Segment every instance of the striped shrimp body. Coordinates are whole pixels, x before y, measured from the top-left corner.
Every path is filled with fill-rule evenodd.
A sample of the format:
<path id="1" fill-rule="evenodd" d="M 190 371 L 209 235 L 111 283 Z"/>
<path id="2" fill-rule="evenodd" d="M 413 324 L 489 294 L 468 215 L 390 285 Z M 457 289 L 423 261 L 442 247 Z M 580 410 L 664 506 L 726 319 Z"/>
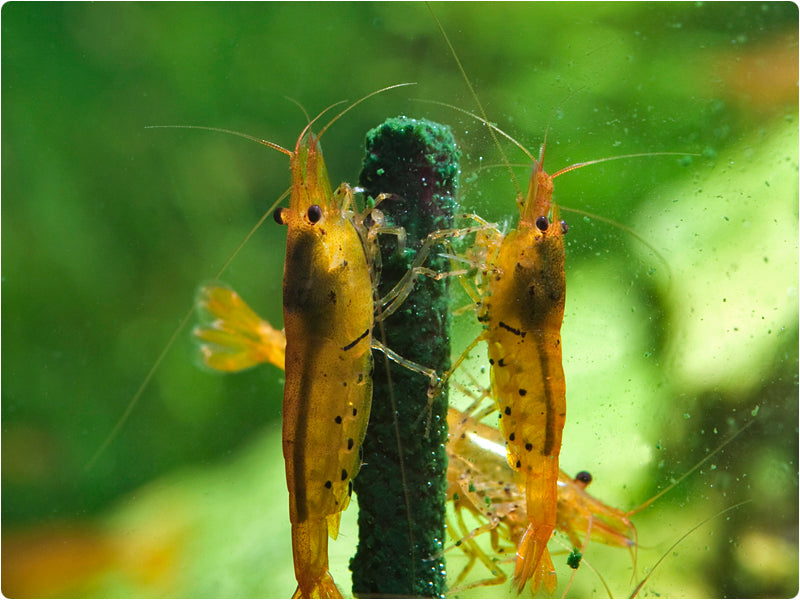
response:
<path id="1" fill-rule="evenodd" d="M 527 192 L 518 194 L 519 221 L 517 228 L 504 235 L 484 238 L 485 247 L 476 249 L 475 256 L 486 256 L 476 294 L 471 294 L 479 303 L 479 318 L 485 330 L 454 363 L 451 374 L 480 340 L 487 340 L 491 374 L 492 395 L 500 412 L 500 426 L 506 445 L 509 465 L 518 472 L 524 486 L 528 523 L 518 547 L 514 578 L 519 593 L 530 579 L 534 593 L 543 585 L 551 593 L 556 587 L 556 577 L 547 546 L 556 524 L 559 456 L 566 415 L 566 390 L 562 362 L 561 331 L 566 297 L 564 234 L 567 228 L 559 219 L 557 207 L 552 203 L 553 179 L 561 174 L 598 161 L 574 164 L 550 175 L 543 170 L 544 144 L 538 161 L 519 143 L 491 123 L 446 32 L 434 14 L 437 23 L 480 113 L 476 115 L 457 107 L 452 108 L 480 121 L 487 126 L 501 153 L 505 157 L 496 134 L 506 137 L 526 153 L 534 164 Z"/>
<path id="2" fill-rule="evenodd" d="M 558 208 L 553 201 L 553 179 L 581 167 L 611 159 L 603 159 L 575 164 L 562 168 L 550 175 L 543 170 L 544 146 L 537 160 L 525 150 L 533 164 L 528 190 L 517 199 L 520 217 L 517 227 L 504 235 L 496 230 L 486 230 L 476 237 L 476 248 L 472 249 L 479 273 L 476 289 L 471 295 L 478 302 L 478 319 L 485 329 L 452 365 L 451 375 L 480 341 L 487 340 L 491 379 L 491 396 L 498 411 L 509 466 L 518 473 L 516 481 L 524 489 L 528 524 L 518 546 L 514 578 L 519 593 L 530 579 L 534 593 L 543 585 L 551 594 L 557 583 L 547 544 L 556 526 L 559 472 L 559 457 L 566 416 L 566 388 L 562 362 L 561 333 L 566 293 L 564 236 L 568 225 L 559 219 Z M 620 530 L 627 525 L 619 522 L 615 527 Z M 491 129 L 510 137 L 490 125 Z"/>
<path id="3" fill-rule="evenodd" d="M 514 578 L 519 593 L 531 579 L 534 593 L 543 585 L 550 593 L 556 588 L 556 576 L 547 546 L 556 524 L 558 463 L 566 411 L 565 383 L 561 353 L 561 329 L 566 297 L 564 235 L 566 227 L 559 222 L 557 208 L 552 205 L 553 178 L 564 170 L 550 176 L 543 169 L 544 145 L 539 160 L 532 159 L 533 167 L 527 192 L 516 199 L 521 214 L 517 228 L 506 234 L 487 239 L 487 262 L 480 287 L 479 319 L 486 329 L 453 365 L 453 371 L 479 339 L 486 339 L 491 369 L 492 395 L 501 414 L 500 426 L 505 440 L 509 465 L 519 473 L 524 486 L 528 523 L 518 546 Z M 481 116 L 457 109 L 486 124 L 493 136 L 501 131 L 492 126 L 444 29 L 434 13 L 434 18 L 481 112 Z"/>
<path id="4" fill-rule="evenodd" d="M 259 141 L 290 156 L 292 179 L 290 206 L 276 210 L 275 220 L 288 227 L 283 283 L 285 350 L 279 333 L 256 315 L 232 291 L 218 287 L 204 288 L 200 298 L 201 307 L 216 320 L 196 330 L 205 362 L 215 368 L 231 371 L 267 361 L 286 368 L 283 411 L 283 450 L 289 494 L 294 566 L 298 586 L 294 597 L 336 597 L 340 595 L 328 570 L 327 536 L 337 537 L 341 512 L 349 505 L 353 480 L 360 468 L 360 451 L 369 417 L 372 394 L 373 347 L 404 366 L 437 381 L 436 372 L 398 356 L 373 337 L 373 326 L 398 307 L 412 289 L 414 276 L 408 276 L 381 300 L 375 296 L 380 255 L 375 236 L 384 232 L 402 237 L 403 232 L 382 225 L 377 217 L 371 227 L 365 226 L 366 215 L 354 212 L 354 190 L 344 183 L 332 191 L 318 141 L 324 131 L 356 102 L 330 122 L 317 137 L 310 130 L 313 120 L 300 135 L 292 152 L 269 142 Z M 430 233 L 430 242 L 462 235 L 472 230 L 451 229 Z M 421 266 L 426 254 L 419 252 L 410 273 L 430 272 Z"/>
<path id="5" fill-rule="evenodd" d="M 238 133 L 289 155 L 292 181 L 289 207 L 275 210 L 275 221 L 288 227 L 283 282 L 284 336 L 258 317 L 233 291 L 218 286 L 202 288 L 198 302 L 204 313 L 214 319 L 207 326 L 195 328 L 205 363 L 218 370 L 235 371 L 268 361 L 285 369 L 282 442 L 288 491 L 294 568 L 298 585 L 293 597 L 325 598 L 342 597 L 328 570 L 328 536 L 337 538 L 341 512 L 347 508 L 352 491 L 352 481 L 360 467 L 359 452 L 369 417 L 372 394 L 372 332 L 374 320 L 373 275 L 369 237 L 361 216 L 354 212 L 354 192 L 347 183 L 332 191 L 318 140 L 328 126 L 369 95 L 339 114 L 316 136 L 310 129 L 316 118 L 300 133 L 293 151 Z"/>
<path id="6" fill-rule="evenodd" d="M 275 220 L 288 227 L 283 287 L 285 337 L 256 315 L 233 291 L 217 286 L 203 288 L 197 303 L 214 321 L 194 331 L 202 343 L 203 361 L 212 368 L 230 373 L 267 361 L 286 368 L 283 409 L 283 451 L 289 495 L 294 567 L 298 585 L 294 597 L 342 597 L 328 569 L 328 536 L 337 537 L 341 513 L 349 504 L 353 479 L 360 467 L 359 451 L 368 421 L 372 392 L 372 330 L 374 321 L 372 229 L 368 231 L 354 208 L 353 190 L 347 183 L 332 191 L 318 141 L 331 124 L 365 99 L 401 84 L 371 93 L 339 113 L 317 136 L 310 129 L 321 113 L 303 129 L 292 151 L 271 142 L 233 131 L 211 127 L 173 126 L 168 127 L 211 130 L 240 136 L 289 155 L 291 172 L 290 206 L 275 210 Z M 94 462 L 124 423 L 182 326 L 189 320 L 186 316 L 107 439 L 90 462 Z"/>

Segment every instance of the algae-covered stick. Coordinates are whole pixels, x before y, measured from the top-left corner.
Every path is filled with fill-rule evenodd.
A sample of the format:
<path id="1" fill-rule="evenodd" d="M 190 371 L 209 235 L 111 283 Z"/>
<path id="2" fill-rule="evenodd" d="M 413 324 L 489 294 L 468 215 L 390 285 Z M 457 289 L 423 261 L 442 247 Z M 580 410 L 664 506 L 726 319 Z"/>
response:
<path id="1" fill-rule="evenodd" d="M 442 597 L 446 588 L 442 551 L 446 481 L 447 393 L 436 396 L 429 419 L 429 380 L 377 354 L 375 358 L 373 408 L 363 449 L 363 468 L 354 483 L 359 505 L 359 549 L 351 562 L 354 594 L 362 596 L 391 596 Z M 449 129 L 436 123 L 402 117 L 390 119 L 368 133 L 366 155 L 359 183 L 370 196 L 392 193 L 380 206 L 388 225 L 405 228 L 405 252 L 398 252 L 396 237 L 382 236 L 381 293 L 387 292 L 407 273 L 422 242 L 430 232 L 452 227 L 459 155 Z M 438 281 L 421 276 L 403 306 L 374 331 L 374 336 L 403 357 L 443 373 L 450 368 L 448 301 L 448 278 Z M 448 271 L 449 263 L 434 252 L 428 259 L 431 270 Z"/>

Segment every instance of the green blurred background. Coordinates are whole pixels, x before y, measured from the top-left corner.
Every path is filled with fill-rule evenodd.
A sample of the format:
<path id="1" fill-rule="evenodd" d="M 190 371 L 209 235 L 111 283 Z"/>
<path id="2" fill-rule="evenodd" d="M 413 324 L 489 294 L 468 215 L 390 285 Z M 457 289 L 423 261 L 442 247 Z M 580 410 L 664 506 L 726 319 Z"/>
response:
<path id="1" fill-rule="evenodd" d="M 483 125 L 451 109 L 417 101 L 427 98 L 478 111 L 429 10 L 418 3 L 264 3 L 52 4 L 10 3 L 2 8 L 2 343 L 2 584 L 5 595 L 287 597 L 294 588 L 279 430 L 282 373 L 269 366 L 231 377 L 200 370 L 187 329 L 180 335 L 124 427 L 90 469 L 86 468 L 189 308 L 198 285 L 211 279 L 255 222 L 288 185 L 287 157 L 232 136 L 202 131 L 144 128 L 149 125 L 201 125 L 230 128 L 291 147 L 306 121 L 293 99 L 313 115 L 331 104 L 404 81 L 418 84 L 372 98 L 337 122 L 322 140 L 332 180 L 357 181 L 365 131 L 392 115 L 426 117 L 451 125 L 463 151 L 462 199 L 465 209 L 501 222 L 514 216 L 514 188 L 505 169 L 483 168 L 503 161 Z M 711 521 L 674 550 L 643 588 L 641 596 L 708 597 L 777 597 L 797 594 L 798 290 L 798 9 L 793 3 L 503 3 L 433 4 L 490 118 L 536 153 L 547 130 L 547 168 L 628 153 L 674 151 L 701 155 L 612 161 L 566 174 L 556 180 L 556 199 L 563 205 L 607 217 L 635 230 L 657 250 L 663 261 L 623 229 L 573 213 L 563 213 L 568 223 L 568 301 L 563 336 L 569 407 L 561 462 L 566 471 L 590 470 L 593 494 L 621 508 L 633 508 L 679 476 L 750 419 L 756 422 L 703 468 L 636 518 L 641 544 L 638 579 L 683 532 L 735 502 L 751 502 Z M 281 324 L 280 284 L 285 230 L 268 221 L 222 277 L 271 322 Z M 585 556 L 619 597 L 634 589 L 628 553 L 594 545 Z M 356 541 L 355 508 L 348 512 L 330 558 L 337 583 L 349 591 L 347 560 Z M 582 567 L 568 595 L 606 596 L 597 575 Z M 477 331 L 466 314 L 453 335 L 456 354 Z M 464 563 L 456 549 L 447 555 L 454 575 Z M 512 162 L 526 162 L 523 153 L 504 143 Z M 570 571 L 558 557 L 561 594 Z M 476 589 L 475 595 L 504 596 L 508 589 Z M 488 576 L 476 566 L 469 581 Z M 516 172 L 524 184 L 528 166 Z"/>

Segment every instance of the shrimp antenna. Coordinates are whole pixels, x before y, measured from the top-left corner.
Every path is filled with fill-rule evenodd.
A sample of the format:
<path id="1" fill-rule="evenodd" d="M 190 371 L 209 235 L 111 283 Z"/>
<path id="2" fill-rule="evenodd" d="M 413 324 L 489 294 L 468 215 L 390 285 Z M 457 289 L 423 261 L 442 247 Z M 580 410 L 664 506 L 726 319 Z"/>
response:
<path id="1" fill-rule="evenodd" d="M 285 99 L 293 103 L 301 110 L 305 117 L 307 122 L 311 122 L 311 118 L 309 114 L 303 105 L 297 100 L 293 98 L 288 96 L 284 96 Z M 344 100 L 333 104 L 327 108 L 330 108 L 345 101 Z M 324 109 L 327 110 L 329 109 Z"/>
<path id="2" fill-rule="evenodd" d="M 195 310 L 193 304 L 182 319 L 162 351 L 150 369 L 121 416 L 100 446 L 84 467 L 84 471 L 88 472 L 103 454 L 110 444 L 117 436 L 127 421 L 140 400 L 153 377 L 181 332 L 184 330 Z M 291 188 L 289 188 L 269 207 L 259 220 L 242 240 L 215 275 L 214 280 L 220 279 L 231 263 L 245 245 L 280 203 L 289 195 Z"/>
<path id="3" fill-rule="evenodd" d="M 292 152 L 275 143 L 243 133 L 229 129 L 205 126 L 185 125 L 151 125 L 144 128 L 147 129 L 186 129 L 203 130 L 224 133 L 250 140 L 278 151 L 292 157 Z"/>
<path id="4" fill-rule="evenodd" d="M 144 129 L 157 129 L 161 128 L 176 129 L 188 129 L 203 130 L 224 133 L 250 140 L 283 153 L 291 157 L 293 152 L 273 142 L 230 129 L 206 126 L 186 125 L 149 125 Z M 392 89 L 412 85 L 416 83 L 401 83 L 379 89 L 356 101 L 338 114 L 324 126 L 318 137 L 322 137 L 323 133 L 337 120 L 359 104 L 373 96 Z M 310 120 L 309 114 L 299 102 L 292 98 L 285 98 L 291 102 L 297 105 L 306 117 L 307 124 L 301 133 L 300 138 L 305 135 L 313 124 L 329 111 L 335 107 L 346 102 L 346 99 L 332 104 Z"/>
<path id="5" fill-rule="evenodd" d="M 564 212 L 568 212 L 580 215 L 603 222 L 620 229 L 630 235 L 652 252 L 664 267 L 667 274 L 667 279 L 670 283 L 672 279 L 671 267 L 668 262 L 660 252 L 652 244 L 630 227 L 624 224 L 609 218 L 579 209 L 568 207 L 563 205 L 559 205 L 560 210 Z"/>
<path id="6" fill-rule="evenodd" d="M 629 512 L 629 514 L 637 513 L 650 505 L 677 485 L 725 447 L 743 432 L 751 426 L 755 421 L 751 420 L 713 450 L 680 477 L 660 492 L 645 502 L 635 509 Z"/>
<path id="7" fill-rule="evenodd" d="M 653 566 L 648 574 L 636 587 L 628 598 L 635 598 L 647 581 L 652 575 L 656 569 L 672 552 L 682 541 L 692 534 L 698 529 L 714 519 L 721 516 L 726 513 L 739 508 L 745 504 L 751 502 L 751 500 L 746 500 L 729 507 L 707 518 L 696 525 L 684 534 L 670 546 L 668 550 L 664 552 L 657 562 Z"/>
<path id="8" fill-rule="evenodd" d="M 482 123 L 488 127 L 493 131 L 501 135 L 510 141 L 525 153 L 526 156 L 534 163 L 538 164 L 538 160 L 523 144 L 501 129 L 486 119 L 474 113 L 454 105 L 439 101 L 423 99 L 414 99 L 418 101 L 443 106 L 467 115 Z M 501 165 L 510 170 L 513 164 L 506 162 Z M 513 178 L 516 183 L 516 177 L 513 177 Z M 502 157 L 505 158 L 504 152 Z"/>
<path id="9" fill-rule="evenodd" d="M 587 166 L 615 160 L 624 159 L 644 157 L 661 156 L 702 156 L 697 153 L 675 152 L 653 152 L 649 153 L 638 153 L 630 154 L 608 157 L 587 161 L 576 163 L 558 170 L 550 176 L 553 178 L 565 173 L 571 171 Z"/>
<path id="10" fill-rule="evenodd" d="M 751 420 L 722 443 L 687 471 L 679 478 L 666 487 L 661 491 L 637 507 L 627 512 L 628 517 L 640 512 L 649 506 L 680 483 L 682 481 L 697 470 L 701 466 L 712 457 L 724 448 L 740 434 L 748 428 L 755 421 Z M 636 569 L 639 545 L 637 536 L 633 555 L 634 567 L 634 578 L 636 575 Z M 634 535 L 637 535 L 634 527 Z"/>
<path id="11" fill-rule="evenodd" d="M 557 111 L 561 110 L 564 105 L 585 88 L 585 86 L 581 86 L 570 93 L 553 109 L 549 118 L 548 123 L 545 129 L 543 142 L 540 151 L 540 168 L 543 168 L 543 163 L 547 139 L 552 123 Z M 552 179 L 555 175 L 550 175 Z"/>
<path id="12" fill-rule="evenodd" d="M 324 126 L 318 135 L 318 138 L 321 138 L 327 129 L 341 117 L 354 108 L 366 100 L 378 94 L 394 89 L 402 87 L 416 85 L 413 81 L 408 83 L 404 83 L 396 84 L 379 89 L 367 95 L 356 101 L 343 110 Z M 316 117 L 312 123 L 318 119 L 324 112 Z M 307 131 L 311 124 L 311 122 L 304 132 Z"/>
<path id="13" fill-rule="evenodd" d="M 490 133 L 500 153 L 505 164 L 508 164 L 508 159 L 495 133 L 495 131 L 507 137 L 521 148 L 522 146 L 498 128 L 490 124 L 485 110 L 465 70 L 459 57 L 446 32 L 441 22 L 434 12 L 429 2 L 425 3 L 437 25 L 456 62 L 465 82 L 483 117 L 484 118 L 477 118 L 490 127 Z M 520 187 L 512 169 L 508 166 L 508 170 L 518 194 L 521 195 Z M 525 149 L 526 154 L 530 157 L 530 153 Z"/>

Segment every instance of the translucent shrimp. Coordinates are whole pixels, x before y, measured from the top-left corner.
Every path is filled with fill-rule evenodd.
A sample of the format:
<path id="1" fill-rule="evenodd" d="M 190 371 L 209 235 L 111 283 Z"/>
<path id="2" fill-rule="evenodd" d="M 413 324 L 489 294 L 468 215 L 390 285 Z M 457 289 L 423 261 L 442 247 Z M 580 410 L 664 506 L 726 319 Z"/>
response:
<path id="1" fill-rule="evenodd" d="M 203 361 L 212 368 L 225 371 L 237 371 L 267 360 L 286 369 L 283 410 L 283 450 L 290 501 L 294 567 L 298 586 L 294 596 L 336 597 L 340 594 L 328 570 L 327 536 L 337 537 L 341 512 L 347 507 L 352 491 L 352 480 L 360 467 L 360 450 L 369 416 L 372 391 L 372 349 L 381 350 L 387 357 L 423 375 L 434 385 L 438 378 L 435 372 L 397 355 L 373 337 L 373 326 L 397 310 L 411 290 L 414 277 L 405 278 L 383 301 L 375 296 L 381 259 L 375 237 L 382 232 L 398 236 L 398 246 L 403 248 L 404 232 L 400 228 L 384 227 L 376 206 L 389 195 L 377 197 L 370 209 L 361 215 L 354 209 L 354 190 L 347 183 L 332 191 L 318 141 L 331 124 L 358 104 L 379 92 L 409 84 L 398 84 L 373 93 L 348 106 L 316 135 L 310 129 L 321 115 L 310 121 L 300 134 L 293 150 L 239 132 L 209 127 L 186 127 L 224 132 L 255 141 L 289 156 L 292 176 L 289 207 L 275 210 L 275 219 L 288 227 L 283 283 L 285 337 L 255 315 L 234 292 L 218 286 L 203 289 L 199 302 L 215 320 L 195 332 L 203 341 Z M 100 455 L 127 418 L 179 331 L 189 319 L 187 314 L 117 424 L 90 463 Z M 425 246 L 470 232 L 456 229 L 433 232 Z M 422 265 L 426 253 L 420 252 L 410 272 L 430 274 Z M 373 218 L 371 227 L 364 224 L 369 213 Z"/>
<path id="2" fill-rule="evenodd" d="M 566 414 L 566 387 L 562 362 L 561 333 L 566 294 L 564 236 L 568 227 L 559 219 L 558 208 L 553 201 L 553 179 L 561 174 L 599 161 L 592 161 L 571 165 L 550 175 L 544 169 L 545 143 L 537 159 L 520 144 L 491 124 L 443 27 L 434 14 L 434 18 L 480 111 L 478 116 L 456 107 L 451 107 L 480 121 L 487 126 L 505 160 L 497 134 L 508 138 L 527 154 L 533 166 L 526 192 L 519 190 L 516 201 L 520 216 L 516 227 L 504 235 L 498 231 L 477 238 L 473 253 L 481 258 L 477 290 L 471 294 L 478 307 L 478 319 L 485 329 L 454 363 L 451 374 L 478 342 L 486 340 L 491 368 L 492 396 L 500 413 L 500 428 L 504 437 L 509 465 L 519 473 L 518 481 L 524 488 L 528 523 L 518 545 L 514 581 L 519 593 L 530 579 L 534 593 L 543 585 L 551 593 L 556 587 L 556 576 L 547 546 L 556 524 L 559 457 Z"/>
<path id="3" fill-rule="evenodd" d="M 452 501 L 458 526 L 451 529 L 460 537 L 457 541 L 471 559 L 455 581 L 456 587 L 463 581 L 478 559 L 496 576 L 475 582 L 465 587 L 499 584 L 506 580 L 505 572 L 495 567 L 495 561 L 479 547 L 473 538 L 490 531 L 492 549 L 501 557 L 517 547 L 527 526 L 528 520 L 524 489 L 524 478 L 508 465 L 503 435 L 499 430 L 451 407 L 447 415 L 451 433 L 448 442 L 448 501 Z M 574 548 L 583 548 L 588 540 L 612 546 L 626 547 L 633 550 L 636 545 L 636 530 L 627 513 L 608 505 L 588 494 L 586 488 L 592 477 L 587 472 L 581 472 L 574 478 L 559 470 L 557 489 L 556 529 L 567 535 Z M 470 513 L 484 524 L 470 531 L 463 518 L 464 512 Z"/>
<path id="4" fill-rule="evenodd" d="M 332 193 L 318 141 L 306 128 L 300 136 L 291 155 L 292 189 L 290 207 L 276 211 L 276 221 L 288 225 L 283 291 L 284 319 L 286 335 L 286 378 L 283 408 L 283 450 L 290 501 L 290 515 L 295 573 L 299 585 L 293 597 L 340 597 L 328 569 L 328 536 L 337 537 L 341 512 L 347 507 L 352 491 L 352 479 L 360 468 L 359 449 L 367 427 L 372 393 L 371 376 L 372 367 L 373 285 L 370 264 L 360 235 L 351 218 L 353 191 L 345 183 Z"/>
<path id="5" fill-rule="evenodd" d="M 563 236 L 567 227 L 559 221 L 557 208 L 552 204 L 553 178 L 542 169 L 543 152 L 534 165 L 526 197 L 518 199 L 520 218 L 517 227 L 504 236 L 499 233 L 481 236 L 486 258 L 479 287 L 479 320 L 485 327 L 484 332 L 470 344 L 453 366 L 454 371 L 478 341 L 487 340 L 491 375 L 492 396 L 500 413 L 509 464 L 520 475 L 518 481 L 524 486 L 528 524 L 518 546 L 514 579 L 519 592 L 531 578 L 534 591 L 543 584 L 550 593 L 556 588 L 556 577 L 547 545 L 556 525 L 558 461 L 566 412 L 565 383 L 561 355 L 561 331 L 566 295 Z"/>
<path id="6" fill-rule="evenodd" d="M 492 551 L 502 558 L 516 548 L 527 524 L 525 496 L 520 483 L 520 475 L 507 464 L 503 434 L 497 429 L 480 422 L 480 418 L 490 412 L 491 407 L 471 416 L 452 407 L 448 413 L 450 436 L 448 440 L 448 502 L 452 500 L 457 526 L 451 528 L 457 538 L 456 543 L 470 559 L 454 583 L 458 587 L 479 559 L 495 576 L 469 584 L 465 588 L 498 584 L 506 581 L 506 574 L 496 566 L 497 558 L 488 556 L 475 541 L 476 536 L 489 532 Z M 567 536 L 573 547 L 586 551 L 587 543 L 594 542 L 613 547 L 627 548 L 631 553 L 635 577 L 639 536 L 631 519 L 673 488 L 726 446 L 753 422 L 749 422 L 663 490 L 634 509 L 627 511 L 608 505 L 588 493 L 585 489 L 591 481 L 590 474 L 582 470 L 573 479 L 561 470 L 559 474 L 556 529 Z M 465 512 L 471 514 L 482 524 L 471 531 L 462 517 Z M 477 406 L 487 393 L 472 405 Z"/>

